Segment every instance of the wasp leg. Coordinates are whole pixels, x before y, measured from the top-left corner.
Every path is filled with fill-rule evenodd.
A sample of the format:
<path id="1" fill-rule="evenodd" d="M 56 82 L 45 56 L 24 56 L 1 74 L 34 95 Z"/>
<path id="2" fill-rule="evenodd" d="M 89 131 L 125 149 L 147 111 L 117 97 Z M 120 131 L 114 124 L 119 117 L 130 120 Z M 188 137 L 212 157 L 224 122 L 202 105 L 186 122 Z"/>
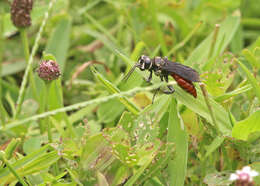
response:
<path id="1" fill-rule="evenodd" d="M 154 102 L 154 100 L 157 93 L 159 92 L 160 88 L 160 87 L 156 89 L 152 99 L 152 105 Z M 162 82 L 163 80 L 163 76 L 161 74 L 160 78 Z"/>
<path id="2" fill-rule="evenodd" d="M 175 90 L 172 85 L 167 85 L 167 86 L 169 90 L 162 91 L 166 94 L 172 94 L 176 91 Z M 166 76 L 168 75 L 164 76 L 165 81 L 168 83 L 168 76 Z"/>
<path id="3" fill-rule="evenodd" d="M 150 83 L 152 79 L 152 71 L 150 71 L 150 74 L 148 78 L 146 79 L 145 77 L 144 80 L 148 83 Z"/>
<path id="4" fill-rule="evenodd" d="M 154 103 L 155 97 L 158 92 L 159 92 L 160 88 L 160 87 L 156 89 L 152 99 L 152 105 Z"/>

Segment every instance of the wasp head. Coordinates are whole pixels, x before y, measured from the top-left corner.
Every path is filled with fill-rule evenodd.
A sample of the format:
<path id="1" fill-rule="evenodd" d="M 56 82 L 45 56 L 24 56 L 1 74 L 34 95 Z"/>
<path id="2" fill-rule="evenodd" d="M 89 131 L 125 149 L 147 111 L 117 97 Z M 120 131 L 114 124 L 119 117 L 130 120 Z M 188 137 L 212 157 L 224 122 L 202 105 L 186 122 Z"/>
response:
<path id="1" fill-rule="evenodd" d="M 151 59 L 148 56 L 142 55 L 139 59 L 137 63 L 133 66 L 124 78 L 124 81 L 128 81 L 127 80 L 134 71 L 137 66 L 141 71 L 142 71 L 151 69 L 152 65 L 153 64 Z"/>
<path id="2" fill-rule="evenodd" d="M 138 66 L 141 71 L 143 71 L 147 69 L 150 69 L 152 65 L 152 61 L 151 60 L 148 56 L 143 55 L 139 58 L 138 62 Z"/>

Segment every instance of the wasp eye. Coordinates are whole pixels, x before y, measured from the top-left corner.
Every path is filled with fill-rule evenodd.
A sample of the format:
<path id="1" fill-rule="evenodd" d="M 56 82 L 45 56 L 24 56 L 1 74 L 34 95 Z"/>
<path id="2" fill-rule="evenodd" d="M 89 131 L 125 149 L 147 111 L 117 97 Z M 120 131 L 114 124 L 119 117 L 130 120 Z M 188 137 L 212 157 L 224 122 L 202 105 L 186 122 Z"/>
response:
<path id="1" fill-rule="evenodd" d="M 151 64 L 151 61 L 149 57 L 144 55 L 142 55 L 139 59 L 138 61 L 140 70 L 142 70 L 142 71 L 146 69 L 149 69 Z"/>

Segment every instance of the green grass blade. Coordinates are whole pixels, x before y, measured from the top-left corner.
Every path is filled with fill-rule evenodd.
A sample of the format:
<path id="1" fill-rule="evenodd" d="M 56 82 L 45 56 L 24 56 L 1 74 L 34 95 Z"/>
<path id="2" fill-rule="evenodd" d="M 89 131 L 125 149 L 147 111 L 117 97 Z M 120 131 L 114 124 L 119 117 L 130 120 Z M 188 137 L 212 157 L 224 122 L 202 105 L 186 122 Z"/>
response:
<path id="1" fill-rule="evenodd" d="M 163 33 L 161 28 L 157 17 L 159 16 L 157 15 L 158 9 L 158 5 L 158 1 L 154 0 L 151 0 L 149 3 L 149 13 L 152 18 L 153 22 L 152 20 L 152 27 L 153 27 L 160 42 L 163 55 L 166 56 L 168 52 L 168 51 L 165 40 L 164 39 Z"/>
<path id="2" fill-rule="evenodd" d="M 85 13 L 85 15 L 92 23 L 93 24 L 105 35 L 114 43 L 117 43 L 117 41 L 111 33 L 101 24 L 95 19 L 91 16 L 89 14 Z"/>
<path id="3" fill-rule="evenodd" d="M 11 75 L 19 72 L 25 69 L 26 67 L 26 62 L 24 61 L 18 61 L 20 62 L 7 63 L 2 64 L 2 71 L 0 75 L 2 77 L 9 75 Z"/>
<path id="4" fill-rule="evenodd" d="M 13 164 L 12 164 L 15 169 L 19 169 L 19 168 L 23 167 L 31 162 L 35 159 L 36 159 L 45 153 L 50 147 L 49 145 L 45 145 L 45 146 L 34 152 L 17 161 Z M 4 177 L 8 175 L 10 173 L 8 169 L 1 169 L 0 172 L 0 180 Z"/>
<path id="5" fill-rule="evenodd" d="M 257 111 L 245 119 L 236 123 L 232 131 L 232 137 L 242 140 L 247 140 L 250 134 L 255 132 L 259 132 L 260 130 L 260 110 Z"/>
<path id="6" fill-rule="evenodd" d="M 151 164 L 158 152 L 161 146 L 161 142 L 159 140 L 155 140 L 153 144 L 154 144 L 153 149 L 150 153 L 149 157 L 147 157 L 147 158 L 140 168 L 136 171 L 132 177 L 126 182 L 125 186 L 130 186 L 134 185 L 137 180 L 142 176 L 146 168 Z"/>
<path id="7" fill-rule="evenodd" d="M 185 92 L 179 87 L 178 86 L 174 86 L 175 92 L 173 95 L 176 99 L 187 107 L 194 112 L 205 118 L 208 122 L 214 125 L 207 106 L 205 102 L 204 98 L 200 90 L 198 89 L 197 88 L 197 93 L 198 95 L 196 99 L 192 97 L 192 96 Z M 218 127 L 222 134 L 229 136 L 231 135 L 231 131 L 232 127 L 230 121 L 228 112 L 218 103 L 215 101 L 210 97 L 209 96 L 209 101 L 215 116 L 216 122 L 218 125 Z"/>
<path id="8" fill-rule="evenodd" d="M 260 66 L 260 63 L 253 54 L 250 50 L 246 49 L 245 48 L 242 52 L 242 53 L 245 57 L 249 63 L 250 63 L 253 68 L 258 68 L 259 70 Z"/>
<path id="9" fill-rule="evenodd" d="M 206 147 L 206 151 L 207 149 L 205 156 L 202 158 L 205 159 L 212 153 L 224 142 L 224 138 L 219 136 L 217 136 L 211 143 L 210 145 Z"/>
<path id="10" fill-rule="evenodd" d="M 259 84 L 252 74 L 244 64 L 237 60 L 237 61 L 241 67 L 244 72 L 245 72 L 248 79 L 252 86 L 255 93 L 258 98 L 259 101 L 260 99 L 260 86 Z"/>
<path id="11" fill-rule="evenodd" d="M 219 55 L 224 52 L 225 49 L 228 45 L 233 37 L 235 33 L 238 28 L 240 21 L 240 17 L 238 16 L 230 16 L 226 18 L 226 20 L 221 23 L 219 28 L 218 35 L 211 57 L 215 57 Z M 210 51 L 212 41 L 214 38 L 214 31 L 196 48 L 185 62 L 185 64 L 190 66 L 194 66 L 198 68 L 200 66 L 204 66 L 207 62 Z"/>
<path id="12" fill-rule="evenodd" d="M 66 15 L 62 17 L 60 21 L 54 29 L 53 33 L 51 35 L 50 39 L 49 39 L 46 47 L 45 52 L 54 56 L 61 69 L 61 73 L 63 73 L 65 67 L 66 61 L 67 56 L 70 43 L 70 39 L 71 23 L 72 25 L 71 19 L 67 16 Z M 61 79 L 59 79 L 52 83 L 48 99 L 49 106 L 49 110 L 51 110 L 64 107 L 63 106 L 63 97 L 62 90 Z M 61 113 L 55 116 L 56 120 L 60 121 L 67 117 L 66 113 Z M 38 79 L 38 81 L 42 81 L 40 80 Z"/>
<path id="13" fill-rule="evenodd" d="M 141 41 L 137 43 L 132 53 L 130 58 L 131 58 L 132 61 L 135 61 L 140 57 L 141 53 L 143 50 L 145 46 L 145 43 Z"/>
<path id="14" fill-rule="evenodd" d="M 105 86 L 110 93 L 120 93 L 120 90 L 111 83 L 106 79 L 98 72 L 92 67 L 91 69 L 94 74 L 99 81 Z M 128 110 L 134 114 L 138 115 L 140 111 L 140 109 L 126 98 L 119 98 L 120 102 L 125 105 Z"/>
<path id="15" fill-rule="evenodd" d="M 70 43 L 70 36 L 71 24 L 71 20 L 68 16 L 64 16 L 61 20 L 57 25 L 48 42 L 46 48 L 45 52 L 48 53 L 52 54 L 56 59 L 60 67 L 62 73 L 64 70 L 66 59 L 67 56 Z"/>
<path id="16" fill-rule="evenodd" d="M 230 92 L 228 92 L 222 95 L 215 98 L 216 101 L 218 102 L 222 102 L 232 97 L 236 96 L 240 94 L 245 93 L 251 90 L 252 88 L 252 86 L 250 85 L 246 85 L 240 88 L 238 88 Z"/>
<path id="17" fill-rule="evenodd" d="M 126 53 L 122 50 L 114 43 L 107 39 L 105 36 L 98 32 L 94 31 L 90 29 L 88 29 L 84 32 L 93 37 L 94 37 L 103 42 L 103 43 L 107 48 L 108 49 L 117 56 L 124 61 L 127 65 L 128 66 L 132 67 L 135 63 L 135 61 L 131 60 Z M 130 77 L 126 83 L 121 83 L 120 87 L 122 90 L 126 90 L 127 89 L 126 87 L 132 88 L 135 86 L 140 86 L 142 82 L 142 78 L 141 77 L 145 75 L 148 75 L 148 72 L 142 72 L 138 70 L 137 70 L 133 72 L 133 73 Z"/>
<path id="18" fill-rule="evenodd" d="M 174 159 L 169 161 L 168 165 L 169 181 L 169 185 L 179 186 L 183 186 L 186 175 L 187 166 L 188 150 L 188 135 L 185 129 L 184 123 L 182 121 L 178 113 L 177 106 L 177 102 L 174 98 L 170 103 L 169 110 L 168 132 L 167 139 L 168 143 L 174 143 L 175 145 L 176 151 L 175 149 Z M 169 148 L 168 151 L 172 151 Z"/>

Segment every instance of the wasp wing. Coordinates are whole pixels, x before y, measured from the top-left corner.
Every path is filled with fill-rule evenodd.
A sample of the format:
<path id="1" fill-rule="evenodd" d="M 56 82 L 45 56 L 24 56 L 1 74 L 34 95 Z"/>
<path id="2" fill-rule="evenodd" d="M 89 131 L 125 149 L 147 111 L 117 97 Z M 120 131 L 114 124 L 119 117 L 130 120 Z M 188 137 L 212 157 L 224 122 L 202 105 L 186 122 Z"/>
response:
<path id="1" fill-rule="evenodd" d="M 176 74 L 186 80 L 192 82 L 200 82 L 200 80 L 198 72 L 191 68 L 191 67 L 183 65 L 179 63 L 170 61 L 169 60 L 165 60 L 165 64 L 161 67 L 163 71 L 165 71 L 167 73 L 172 74 L 172 73 Z"/>

